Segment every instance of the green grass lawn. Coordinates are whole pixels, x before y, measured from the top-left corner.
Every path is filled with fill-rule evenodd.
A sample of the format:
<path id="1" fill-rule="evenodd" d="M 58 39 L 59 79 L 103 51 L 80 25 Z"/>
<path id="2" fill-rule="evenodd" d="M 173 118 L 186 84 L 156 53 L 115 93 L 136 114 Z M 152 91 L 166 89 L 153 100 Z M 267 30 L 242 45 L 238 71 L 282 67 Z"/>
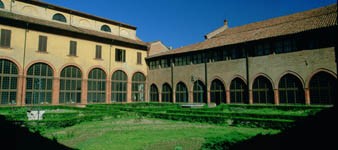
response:
<path id="1" fill-rule="evenodd" d="M 176 121 L 165 120 L 146 118 L 128 117 L 130 118 L 122 118 L 118 119 L 114 118 L 108 118 L 102 121 L 85 122 L 74 126 L 60 129 L 53 129 L 45 130 L 42 135 L 52 139 L 55 138 L 59 142 L 67 146 L 74 148 L 88 150 L 95 150 L 104 149 L 115 150 L 154 149 L 159 149 L 163 150 L 168 149 L 172 150 L 187 149 L 200 149 L 206 138 L 224 136 L 235 138 L 240 135 L 248 138 L 260 133 L 264 134 L 271 133 L 273 134 L 279 132 L 278 130 L 269 130 L 257 128 L 251 128 L 235 127 L 214 125 L 205 123 L 192 123 Z"/>

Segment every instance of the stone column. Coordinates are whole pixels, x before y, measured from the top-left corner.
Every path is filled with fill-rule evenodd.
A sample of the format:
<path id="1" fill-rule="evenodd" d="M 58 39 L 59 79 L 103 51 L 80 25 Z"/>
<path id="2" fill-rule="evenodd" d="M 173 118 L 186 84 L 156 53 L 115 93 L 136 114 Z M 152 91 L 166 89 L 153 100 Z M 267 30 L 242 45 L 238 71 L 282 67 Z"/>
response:
<path id="1" fill-rule="evenodd" d="M 59 100 L 60 84 L 60 78 L 58 77 L 54 77 L 53 80 L 53 86 L 52 91 L 53 89 L 52 94 L 52 103 L 53 105 L 57 105 L 59 104 Z"/>
<path id="2" fill-rule="evenodd" d="M 108 79 L 106 81 L 106 104 L 111 104 L 111 81 L 112 80 Z"/>
<path id="3" fill-rule="evenodd" d="M 194 103 L 193 98 L 193 91 L 189 91 L 188 100 L 189 103 Z"/>
<path id="4" fill-rule="evenodd" d="M 173 89 L 172 94 L 172 102 L 175 103 L 176 103 L 176 93 Z"/>
<path id="5" fill-rule="evenodd" d="M 231 103 L 230 94 L 230 90 L 226 90 L 226 104 L 230 104 Z"/>
<path id="6" fill-rule="evenodd" d="M 87 103 L 88 87 L 87 86 L 88 82 L 87 84 L 88 79 L 83 79 L 82 82 L 81 97 L 81 104 L 86 105 Z"/>
<path id="7" fill-rule="evenodd" d="M 132 101 L 132 85 L 131 81 L 128 81 L 127 84 L 127 103 L 131 103 Z"/>
<path id="8" fill-rule="evenodd" d="M 161 92 L 157 93 L 159 94 L 158 97 L 159 99 L 159 103 L 162 103 L 162 93 Z"/>
<path id="9" fill-rule="evenodd" d="M 210 90 L 207 90 L 207 104 L 210 104 L 211 103 L 211 99 Z"/>
<path id="10" fill-rule="evenodd" d="M 249 104 L 253 104 L 253 91 L 251 90 L 249 90 Z"/>
<path id="11" fill-rule="evenodd" d="M 278 89 L 274 89 L 274 101 L 275 105 L 279 105 L 279 101 L 280 103 L 279 98 L 279 93 Z"/>
<path id="12" fill-rule="evenodd" d="M 304 91 L 305 89 L 305 103 L 306 105 L 310 105 L 311 104 L 310 99 L 310 92 L 309 88 L 305 88 Z"/>
<path id="13" fill-rule="evenodd" d="M 21 75 L 19 75 L 17 79 L 17 88 L 16 101 L 16 105 L 19 106 L 24 106 L 25 104 L 24 96 L 25 94 L 25 86 L 24 81 L 25 83 L 25 77 Z"/>

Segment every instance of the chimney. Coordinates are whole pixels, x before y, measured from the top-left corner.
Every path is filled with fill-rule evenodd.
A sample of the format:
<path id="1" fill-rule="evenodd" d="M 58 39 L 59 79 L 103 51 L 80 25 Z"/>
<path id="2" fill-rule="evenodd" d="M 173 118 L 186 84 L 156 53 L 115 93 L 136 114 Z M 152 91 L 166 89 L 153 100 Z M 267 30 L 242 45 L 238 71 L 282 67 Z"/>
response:
<path id="1" fill-rule="evenodd" d="M 225 18 L 224 22 L 224 26 L 228 27 L 228 22 Z"/>

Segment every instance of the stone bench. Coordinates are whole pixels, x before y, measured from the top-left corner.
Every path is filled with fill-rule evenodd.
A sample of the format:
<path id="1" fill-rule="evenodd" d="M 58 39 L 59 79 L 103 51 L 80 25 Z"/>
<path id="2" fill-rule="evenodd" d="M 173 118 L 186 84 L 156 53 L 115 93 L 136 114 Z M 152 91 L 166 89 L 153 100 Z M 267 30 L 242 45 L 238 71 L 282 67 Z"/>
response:
<path id="1" fill-rule="evenodd" d="M 43 118 L 43 113 L 44 115 L 45 111 L 39 111 L 35 110 L 33 111 L 29 111 L 25 112 L 27 113 L 28 120 L 42 120 Z"/>

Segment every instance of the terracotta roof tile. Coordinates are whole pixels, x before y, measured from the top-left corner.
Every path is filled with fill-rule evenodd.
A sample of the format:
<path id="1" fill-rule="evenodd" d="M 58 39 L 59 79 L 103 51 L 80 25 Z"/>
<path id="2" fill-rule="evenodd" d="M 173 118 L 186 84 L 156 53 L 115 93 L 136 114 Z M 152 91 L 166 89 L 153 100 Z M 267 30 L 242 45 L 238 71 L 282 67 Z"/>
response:
<path id="1" fill-rule="evenodd" d="M 157 57 L 161 56 L 168 55 L 183 53 L 208 49 L 221 46 L 241 43 L 245 42 L 258 40 L 267 38 L 299 33 L 304 31 L 333 26 L 337 26 L 337 5 L 333 4 L 328 6 L 315 9 L 290 15 L 271 19 L 263 21 L 232 28 L 229 28 L 213 37 L 202 42 L 190 45 L 180 48 L 148 57 L 149 58 Z"/>

